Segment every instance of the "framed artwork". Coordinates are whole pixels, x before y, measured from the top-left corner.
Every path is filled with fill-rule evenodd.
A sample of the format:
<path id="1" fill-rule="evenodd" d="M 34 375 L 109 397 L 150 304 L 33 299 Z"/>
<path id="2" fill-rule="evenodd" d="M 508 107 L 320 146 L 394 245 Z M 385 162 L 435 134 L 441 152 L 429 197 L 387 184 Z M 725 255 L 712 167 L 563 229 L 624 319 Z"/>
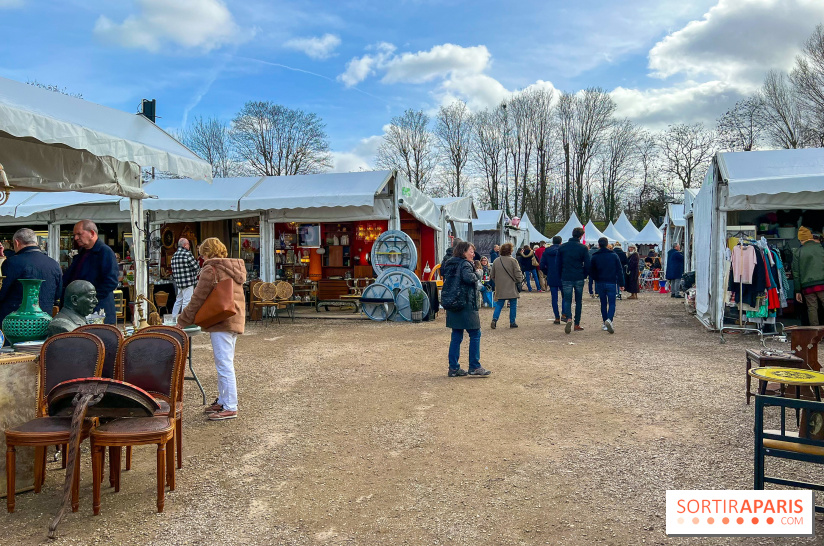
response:
<path id="1" fill-rule="evenodd" d="M 284 246 L 288 248 L 295 244 L 295 233 L 287 232 L 283 232 L 280 237 L 283 242 Z"/>
<path id="2" fill-rule="evenodd" d="M 306 248 L 320 248 L 320 224 L 301 224 L 298 229 L 298 246 Z"/>
<path id="3" fill-rule="evenodd" d="M 241 252 L 260 252 L 260 235 L 257 233 L 239 233 L 238 238 L 238 244 Z"/>
<path id="4" fill-rule="evenodd" d="M 133 238 L 132 233 L 123 233 L 123 252 L 122 257 L 124 260 L 131 250 L 133 245 Z"/>
<path id="5" fill-rule="evenodd" d="M 42 252 L 47 253 L 48 251 L 48 231 L 36 231 L 35 234 L 37 237 L 37 242 L 39 247 Z"/>
<path id="6" fill-rule="evenodd" d="M 161 234 L 161 240 L 163 247 L 167 249 L 171 249 L 175 245 L 174 234 L 170 227 L 165 227 Z"/>

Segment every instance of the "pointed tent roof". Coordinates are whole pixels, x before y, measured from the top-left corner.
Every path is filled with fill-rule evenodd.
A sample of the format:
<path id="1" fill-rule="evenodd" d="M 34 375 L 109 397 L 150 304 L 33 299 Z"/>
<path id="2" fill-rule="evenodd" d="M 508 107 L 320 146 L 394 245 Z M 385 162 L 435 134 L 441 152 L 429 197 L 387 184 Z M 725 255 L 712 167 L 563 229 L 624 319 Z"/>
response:
<path id="1" fill-rule="evenodd" d="M 542 234 L 530 221 L 528 215 L 524 212 L 518 228 L 527 232 L 527 243 L 537 243 L 541 241 L 549 241 L 552 239 Z"/>
<path id="2" fill-rule="evenodd" d="M 579 227 L 583 227 L 576 214 L 573 212 L 571 216 L 567 222 L 564 226 L 556 235 L 561 236 L 565 243 L 572 236 L 572 232 L 574 228 Z"/>
<path id="3" fill-rule="evenodd" d="M 631 238 L 629 242 L 636 244 L 661 245 L 663 241 L 663 236 L 661 232 L 654 224 L 651 219 L 650 219 L 643 229 L 636 236 Z"/>
<path id="4" fill-rule="evenodd" d="M 585 232 L 584 238 L 585 238 L 586 244 L 597 244 L 598 239 L 606 235 L 598 229 L 590 219 L 584 228 Z"/>
<path id="5" fill-rule="evenodd" d="M 612 241 L 618 241 L 623 243 L 627 239 L 619 231 L 611 221 L 603 232 L 606 237 Z"/>
<path id="6" fill-rule="evenodd" d="M 639 233 L 637 229 L 631 223 L 624 212 L 622 212 L 619 218 L 615 223 L 615 228 L 629 241 Z"/>

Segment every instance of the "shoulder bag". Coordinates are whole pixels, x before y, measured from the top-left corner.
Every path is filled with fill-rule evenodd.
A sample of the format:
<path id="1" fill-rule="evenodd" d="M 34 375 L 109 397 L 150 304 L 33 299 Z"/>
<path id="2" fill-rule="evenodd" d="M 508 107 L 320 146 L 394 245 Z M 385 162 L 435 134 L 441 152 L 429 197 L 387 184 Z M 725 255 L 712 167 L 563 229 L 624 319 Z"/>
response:
<path id="1" fill-rule="evenodd" d="M 203 329 L 207 329 L 235 315 L 236 311 L 234 303 L 233 279 L 227 278 L 221 281 L 217 281 L 218 274 L 215 268 L 215 283 L 210 293 L 196 314 L 194 323 Z"/>
<path id="2" fill-rule="evenodd" d="M 515 284 L 516 289 L 519 293 L 523 291 L 523 282 L 519 282 L 515 280 L 513 276 L 506 267 L 504 261 L 503 263 L 502 261 L 501 266 L 507 274 L 513 281 Z"/>

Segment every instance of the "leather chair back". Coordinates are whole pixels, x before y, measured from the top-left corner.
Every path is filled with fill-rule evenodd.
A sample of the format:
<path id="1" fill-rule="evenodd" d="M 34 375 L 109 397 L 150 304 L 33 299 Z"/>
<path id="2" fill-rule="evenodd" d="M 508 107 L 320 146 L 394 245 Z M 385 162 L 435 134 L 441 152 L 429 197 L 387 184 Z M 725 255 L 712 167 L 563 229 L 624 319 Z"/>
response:
<path id="1" fill-rule="evenodd" d="M 102 373 L 101 377 L 114 379 L 118 379 L 114 375 L 117 357 L 120 347 L 124 339 L 123 333 L 119 329 L 114 326 L 106 324 L 91 324 L 80 327 L 73 331 L 79 332 L 91 333 L 102 340 L 105 350 L 105 356 Z"/>
<path id="2" fill-rule="evenodd" d="M 116 372 L 123 381 L 130 383 L 169 403 L 171 411 L 170 415 L 174 415 L 177 397 L 183 373 L 181 344 L 172 336 L 159 333 L 147 333 L 130 337 L 123 342 L 118 358 Z"/>
<path id="3" fill-rule="evenodd" d="M 150 333 L 159 333 L 169 335 L 178 340 L 181 344 L 182 349 L 181 362 L 181 366 L 184 368 L 182 373 L 185 373 L 185 366 L 189 351 L 189 346 L 190 340 L 187 334 L 182 329 L 175 326 L 159 325 L 155 326 L 151 326 L 141 329 L 136 332 L 136 335 L 140 335 Z M 178 391 L 178 400 L 182 402 L 183 392 L 183 387 L 181 383 L 181 387 Z"/>
<path id="4" fill-rule="evenodd" d="M 48 339 L 41 348 L 39 364 L 38 416 L 46 416 L 46 397 L 54 386 L 64 381 L 81 378 L 92 377 L 101 377 L 105 355 L 105 349 L 102 340 L 91 333 L 73 332 L 60 333 Z"/>

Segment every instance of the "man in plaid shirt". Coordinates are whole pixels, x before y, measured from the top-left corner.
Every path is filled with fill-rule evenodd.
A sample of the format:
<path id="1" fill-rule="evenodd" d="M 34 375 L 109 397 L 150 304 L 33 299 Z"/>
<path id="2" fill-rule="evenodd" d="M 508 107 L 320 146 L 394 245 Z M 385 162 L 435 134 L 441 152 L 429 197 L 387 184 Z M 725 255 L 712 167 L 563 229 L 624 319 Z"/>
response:
<path id="1" fill-rule="evenodd" d="M 172 273 L 177 293 L 175 303 L 173 309 L 173 314 L 178 315 L 190 302 L 200 269 L 197 262 L 190 251 L 190 243 L 185 237 L 178 240 L 178 247 L 172 259 L 171 264 Z"/>

